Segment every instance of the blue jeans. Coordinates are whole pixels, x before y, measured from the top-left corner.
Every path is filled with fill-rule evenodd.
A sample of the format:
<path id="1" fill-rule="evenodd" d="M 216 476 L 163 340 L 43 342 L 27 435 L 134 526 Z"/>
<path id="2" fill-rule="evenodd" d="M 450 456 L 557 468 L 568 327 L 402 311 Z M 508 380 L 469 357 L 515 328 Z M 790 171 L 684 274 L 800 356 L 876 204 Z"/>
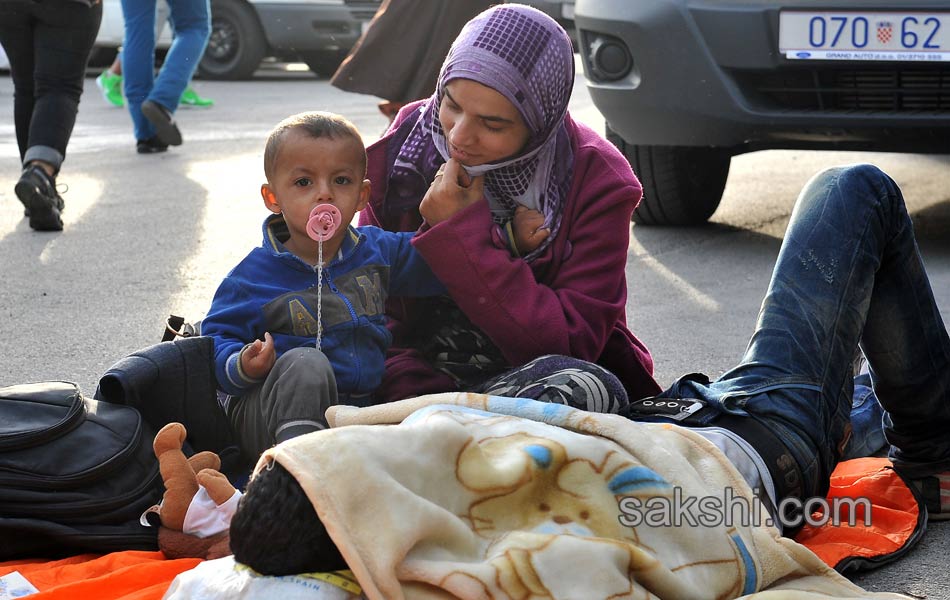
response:
<path id="1" fill-rule="evenodd" d="M 158 76 L 154 76 L 156 0 L 121 0 L 125 23 L 125 37 L 122 55 L 122 65 L 126 100 L 133 123 L 135 138 L 141 141 L 155 136 L 155 129 L 141 112 L 141 104 L 146 100 L 152 100 L 174 113 L 178 106 L 181 95 L 187 87 L 204 52 L 210 32 L 210 17 L 209 0 L 168 0 L 171 22 L 174 34 L 173 41 Z"/>
<path id="2" fill-rule="evenodd" d="M 711 384 L 696 376 L 681 377 L 662 396 L 700 398 L 727 413 L 755 418 L 773 432 L 796 460 L 802 473 L 805 496 L 824 494 L 847 437 L 854 387 L 852 364 L 859 344 L 870 365 L 870 381 L 884 411 L 884 428 L 894 466 L 909 478 L 920 477 L 950 468 L 950 342 L 922 262 L 900 190 L 886 174 L 868 164 L 823 171 L 806 185 L 795 206 L 749 346 L 740 364 Z"/>
<path id="3" fill-rule="evenodd" d="M 854 393 L 850 417 L 852 429 L 852 435 L 843 453 L 842 460 L 871 456 L 880 449 L 887 445 L 883 427 L 883 410 L 873 389 L 868 365 L 865 361 L 861 373 L 854 378 Z"/>

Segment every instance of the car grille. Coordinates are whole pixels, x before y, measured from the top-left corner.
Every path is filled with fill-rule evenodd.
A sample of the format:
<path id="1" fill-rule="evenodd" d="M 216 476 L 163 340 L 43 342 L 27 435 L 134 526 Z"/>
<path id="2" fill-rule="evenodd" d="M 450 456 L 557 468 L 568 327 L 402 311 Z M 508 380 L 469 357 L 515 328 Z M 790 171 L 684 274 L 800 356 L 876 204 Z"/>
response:
<path id="1" fill-rule="evenodd" d="M 791 69 L 763 72 L 734 72 L 733 76 L 750 101 L 759 108 L 807 111 L 889 112 L 896 113 L 931 112 L 950 113 L 950 68 L 938 66 L 931 67 L 898 67 L 878 66 L 861 69 L 823 68 Z"/>
<path id="2" fill-rule="evenodd" d="M 345 4 L 349 7 L 352 15 L 356 18 L 362 20 L 368 20 L 372 19 L 381 3 L 381 0 L 345 0 Z"/>

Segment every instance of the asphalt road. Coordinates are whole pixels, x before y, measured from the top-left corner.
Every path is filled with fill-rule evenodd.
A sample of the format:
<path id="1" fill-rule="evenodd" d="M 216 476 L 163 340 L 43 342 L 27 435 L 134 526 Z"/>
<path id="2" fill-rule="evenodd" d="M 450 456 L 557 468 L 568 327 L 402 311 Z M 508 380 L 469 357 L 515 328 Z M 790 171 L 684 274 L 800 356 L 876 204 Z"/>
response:
<path id="1" fill-rule="evenodd" d="M 99 375 L 124 355 L 160 340 L 165 317 L 172 312 L 193 320 L 202 318 L 220 278 L 260 240 L 260 223 L 266 213 L 257 190 L 263 181 L 262 158 L 265 133 L 282 118 L 297 111 L 320 109 L 343 113 L 356 123 L 368 143 L 376 139 L 386 125 L 372 97 L 344 93 L 307 73 L 269 66 L 252 82 L 196 82 L 199 92 L 218 101 L 212 109 L 180 109 L 177 116 L 186 143 L 162 155 L 136 155 L 128 113 L 104 104 L 90 76 L 60 183 L 67 185 L 64 233 L 31 232 L 12 189 L 20 171 L 13 124 L 12 83 L 3 75 L 0 83 L 0 386 L 46 380 L 74 380 L 91 396 Z M 628 261 L 628 318 L 631 328 L 652 349 L 661 386 L 686 372 L 702 371 L 716 377 L 739 359 L 747 343 L 795 197 L 808 178 L 823 167 L 859 161 L 876 163 L 892 175 L 904 191 L 917 228 L 921 249 L 946 321 L 950 305 L 950 157 L 912 155 L 770 151 L 735 158 L 722 205 L 706 228 L 672 229 L 633 226 Z M 950 553 L 950 524 L 932 525 L 920 546 L 897 563 L 855 578 L 869 590 L 902 592 L 918 598 L 950 598 L 947 558 Z M 589 101 L 580 75 L 572 107 L 574 116 L 600 129 L 604 120 Z"/>

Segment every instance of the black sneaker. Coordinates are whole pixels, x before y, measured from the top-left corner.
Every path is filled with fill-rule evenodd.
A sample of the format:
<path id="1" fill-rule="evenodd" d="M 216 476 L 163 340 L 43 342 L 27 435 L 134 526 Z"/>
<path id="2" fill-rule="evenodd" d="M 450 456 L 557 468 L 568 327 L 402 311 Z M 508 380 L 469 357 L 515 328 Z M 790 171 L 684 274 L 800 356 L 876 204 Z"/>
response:
<path id="1" fill-rule="evenodd" d="M 156 128 L 156 136 L 160 142 L 168 146 L 179 146 L 182 142 L 182 138 L 179 130 L 171 114 L 165 107 L 151 100 L 145 100 L 141 106 L 141 110 L 146 119 Z"/>
<path id="2" fill-rule="evenodd" d="M 29 224 L 32 229 L 39 231 L 61 231 L 63 227 L 61 213 L 64 207 L 64 201 L 56 191 L 55 179 L 47 174 L 40 166 L 30 165 L 25 168 L 15 186 L 15 193 L 25 207 L 25 216 L 29 216 Z"/>
<path id="3" fill-rule="evenodd" d="M 141 154 L 148 154 L 159 153 L 167 151 L 168 145 L 161 142 L 157 135 L 144 140 L 137 140 L 136 147 L 137 152 Z"/>

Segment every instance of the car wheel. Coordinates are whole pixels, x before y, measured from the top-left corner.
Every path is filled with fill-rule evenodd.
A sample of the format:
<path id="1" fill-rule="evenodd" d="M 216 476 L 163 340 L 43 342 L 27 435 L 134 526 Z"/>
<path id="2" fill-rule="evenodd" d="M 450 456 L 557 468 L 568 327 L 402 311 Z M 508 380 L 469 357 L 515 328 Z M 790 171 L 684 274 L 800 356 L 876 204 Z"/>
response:
<path id="1" fill-rule="evenodd" d="M 203 57 L 198 67 L 198 73 L 202 78 L 222 80 L 249 79 L 257 69 L 266 52 L 267 45 L 257 17 L 252 8 L 240 0 L 215 0 L 211 3 L 212 23 L 208 44 Z"/>
<path id="2" fill-rule="evenodd" d="M 308 66 L 311 71 L 318 76 L 323 77 L 331 77 L 347 55 L 347 52 L 335 51 L 312 51 L 310 52 L 299 52 L 300 57 Z"/>
<path id="3" fill-rule="evenodd" d="M 731 159 L 729 151 L 718 148 L 674 146 L 649 146 L 629 144 L 619 135 L 607 127 L 607 138 L 620 149 L 639 178 L 643 187 L 643 198 L 632 216 L 635 223 L 646 225 L 670 225 L 674 226 L 695 225 L 705 223 L 718 207 L 728 175 Z"/>

